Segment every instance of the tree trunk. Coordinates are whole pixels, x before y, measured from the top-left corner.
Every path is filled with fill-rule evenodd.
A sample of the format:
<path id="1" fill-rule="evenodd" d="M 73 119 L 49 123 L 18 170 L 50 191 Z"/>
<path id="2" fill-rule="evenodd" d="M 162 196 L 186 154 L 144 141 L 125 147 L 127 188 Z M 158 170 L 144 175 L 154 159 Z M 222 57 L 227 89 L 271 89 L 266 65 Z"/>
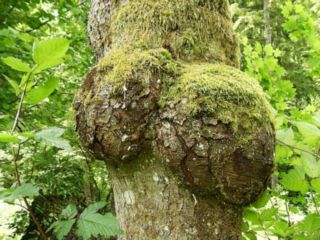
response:
<path id="1" fill-rule="evenodd" d="M 232 29 L 227 0 L 192 0 L 188 1 L 174 0 L 92 0 L 88 29 L 90 40 L 99 60 L 98 64 L 91 69 L 74 100 L 76 128 L 83 147 L 96 158 L 105 161 L 111 174 L 117 218 L 124 232 L 120 240 L 165 239 L 169 240 L 241 239 L 242 211 L 243 207 L 255 200 L 266 187 L 273 168 L 274 130 L 271 109 L 258 82 L 236 69 L 239 65 L 238 42 Z"/>
<path id="2" fill-rule="evenodd" d="M 272 42 L 271 30 L 270 17 L 270 1 L 268 0 L 264 0 L 264 18 L 265 32 L 265 36 L 266 44 L 271 44 Z"/>
<path id="3" fill-rule="evenodd" d="M 213 196 L 203 196 L 195 194 L 188 190 L 181 181 L 177 179 L 159 158 L 155 158 L 150 154 L 142 154 L 137 161 L 128 165 L 117 169 L 113 171 L 113 180 L 114 194 L 118 219 L 125 232 L 124 236 L 120 237 L 121 240 L 132 239 L 150 240 L 177 239 L 181 240 L 188 239 L 204 239 L 235 240 L 240 239 L 240 235 L 242 223 L 242 207 L 224 203 Z M 132 168 L 137 169 L 132 172 Z"/>

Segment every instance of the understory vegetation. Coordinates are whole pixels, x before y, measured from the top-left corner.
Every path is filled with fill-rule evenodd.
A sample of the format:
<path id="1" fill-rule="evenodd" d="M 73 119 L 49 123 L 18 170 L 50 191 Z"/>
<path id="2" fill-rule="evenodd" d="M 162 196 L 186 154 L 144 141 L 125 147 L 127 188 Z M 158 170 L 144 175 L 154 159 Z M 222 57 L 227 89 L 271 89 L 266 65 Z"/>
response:
<path id="1" fill-rule="evenodd" d="M 0 216 L 0 225 L 6 226 L 0 229 L 0 239 L 51 239 L 93 239 L 110 239 L 122 232 L 113 213 L 112 193 L 107 171 L 103 163 L 86 154 L 79 144 L 74 128 L 72 100 L 85 75 L 96 60 L 91 50 L 86 34 L 87 17 L 90 7 L 90 0 L 30 0 L 22 1 L 9 0 L 0 2 L 0 211 L 0 215 L 11 205 L 17 207 L 9 222 Z M 265 116 L 274 119 L 276 130 L 275 170 L 268 188 L 257 201 L 244 210 L 243 239 L 275 239 L 320 240 L 320 2 L 316 0 L 231 0 L 230 5 L 234 26 L 240 40 L 241 58 L 241 70 L 260 84 L 273 108 Z M 171 62 L 166 57 L 166 52 L 149 53 L 152 60 L 159 55 L 159 61 Z M 197 89 L 202 84 L 189 82 L 189 76 L 196 73 L 185 72 L 185 84 Z M 192 37 L 185 34 L 188 44 L 197 44 Z M 208 64 L 209 70 L 218 71 L 219 66 Z M 149 29 L 152 37 L 157 37 L 157 29 Z M 174 43 L 179 51 L 182 39 L 177 39 Z M 167 64 L 168 71 L 175 71 L 176 66 Z M 108 76 L 114 80 L 123 81 L 115 76 Z M 175 98 L 174 93 L 168 93 L 168 97 Z M 201 54 L 207 51 L 198 46 Z M 118 71 L 132 71 L 119 67 Z M 125 60 L 130 62 L 130 56 L 125 55 Z M 112 30 L 123 32 L 122 28 Z"/>

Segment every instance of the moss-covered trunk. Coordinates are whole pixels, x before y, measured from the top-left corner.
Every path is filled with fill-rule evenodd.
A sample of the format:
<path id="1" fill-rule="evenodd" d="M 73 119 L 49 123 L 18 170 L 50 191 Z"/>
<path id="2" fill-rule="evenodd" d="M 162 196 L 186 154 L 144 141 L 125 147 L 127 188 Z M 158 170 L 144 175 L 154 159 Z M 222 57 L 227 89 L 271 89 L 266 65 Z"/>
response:
<path id="1" fill-rule="evenodd" d="M 124 233 L 120 240 L 164 239 L 168 240 L 241 239 L 242 208 L 256 199 L 266 187 L 273 167 L 274 131 L 270 107 L 259 84 L 239 70 L 237 39 L 232 29 L 227 0 L 92 0 L 91 12 L 89 17 L 88 32 L 92 46 L 98 57 L 98 64 L 91 69 L 74 100 L 76 128 L 83 146 L 96 158 L 105 161 L 112 176 L 116 213 Z"/>

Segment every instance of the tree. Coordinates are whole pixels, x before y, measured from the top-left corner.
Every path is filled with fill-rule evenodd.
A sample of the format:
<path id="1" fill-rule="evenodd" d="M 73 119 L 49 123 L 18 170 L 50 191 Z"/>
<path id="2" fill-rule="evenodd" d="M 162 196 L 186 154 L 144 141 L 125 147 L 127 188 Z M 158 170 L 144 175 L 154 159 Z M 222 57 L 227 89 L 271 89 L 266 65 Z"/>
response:
<path id="1" fill-rule="evenodd" d="M 74 100 L 76 128 L 83 146 L 96 158 L 105 161 L 107 168 L 111 172 L 116 212 L 120 225 L 124 232 L 120 239 L 241 239 L 242 208 L 256 199 L 265 189 L 273 168 L 274 134 L 271 109 L 258 82 L 239 71 L 238 42 L 233 31 L 226 0 L 212 1 L 194 0 L 190 1 L 170 0 L 149 1 L 145 0 L 124 1 L 92 0 L 88 29 L 91 44 L 98 57 L 98 64 L 91 69 Z"/>

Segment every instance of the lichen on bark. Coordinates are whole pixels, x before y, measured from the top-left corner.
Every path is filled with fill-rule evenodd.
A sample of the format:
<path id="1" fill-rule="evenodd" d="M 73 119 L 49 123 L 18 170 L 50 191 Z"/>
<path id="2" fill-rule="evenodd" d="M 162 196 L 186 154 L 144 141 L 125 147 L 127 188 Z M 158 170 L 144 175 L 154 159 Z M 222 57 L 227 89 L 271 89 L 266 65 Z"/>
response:
<path id="1" fill-rule="evenodd" d="M 274 133 L 272 111 L 258 82 L 237 69 L 238 63 L 238 43 L 232 28 L 226 0 L 199 0 L 149 0 L 93 0 L 89 25 L 89 33 L 93 47 L 98 50 L 99 62 L 89 72 L 74 100 L 76 128 L 83 146 L 98 159 L 105 161 L 113 176 L 112 180 L 115 194 L 116 211 L 125 235 L 119 239 L 240 239 L 242 206 L 253 202 L 266 187 L 273 167 Z M 108 9 L 98 8 L 107 5 Z"/>

